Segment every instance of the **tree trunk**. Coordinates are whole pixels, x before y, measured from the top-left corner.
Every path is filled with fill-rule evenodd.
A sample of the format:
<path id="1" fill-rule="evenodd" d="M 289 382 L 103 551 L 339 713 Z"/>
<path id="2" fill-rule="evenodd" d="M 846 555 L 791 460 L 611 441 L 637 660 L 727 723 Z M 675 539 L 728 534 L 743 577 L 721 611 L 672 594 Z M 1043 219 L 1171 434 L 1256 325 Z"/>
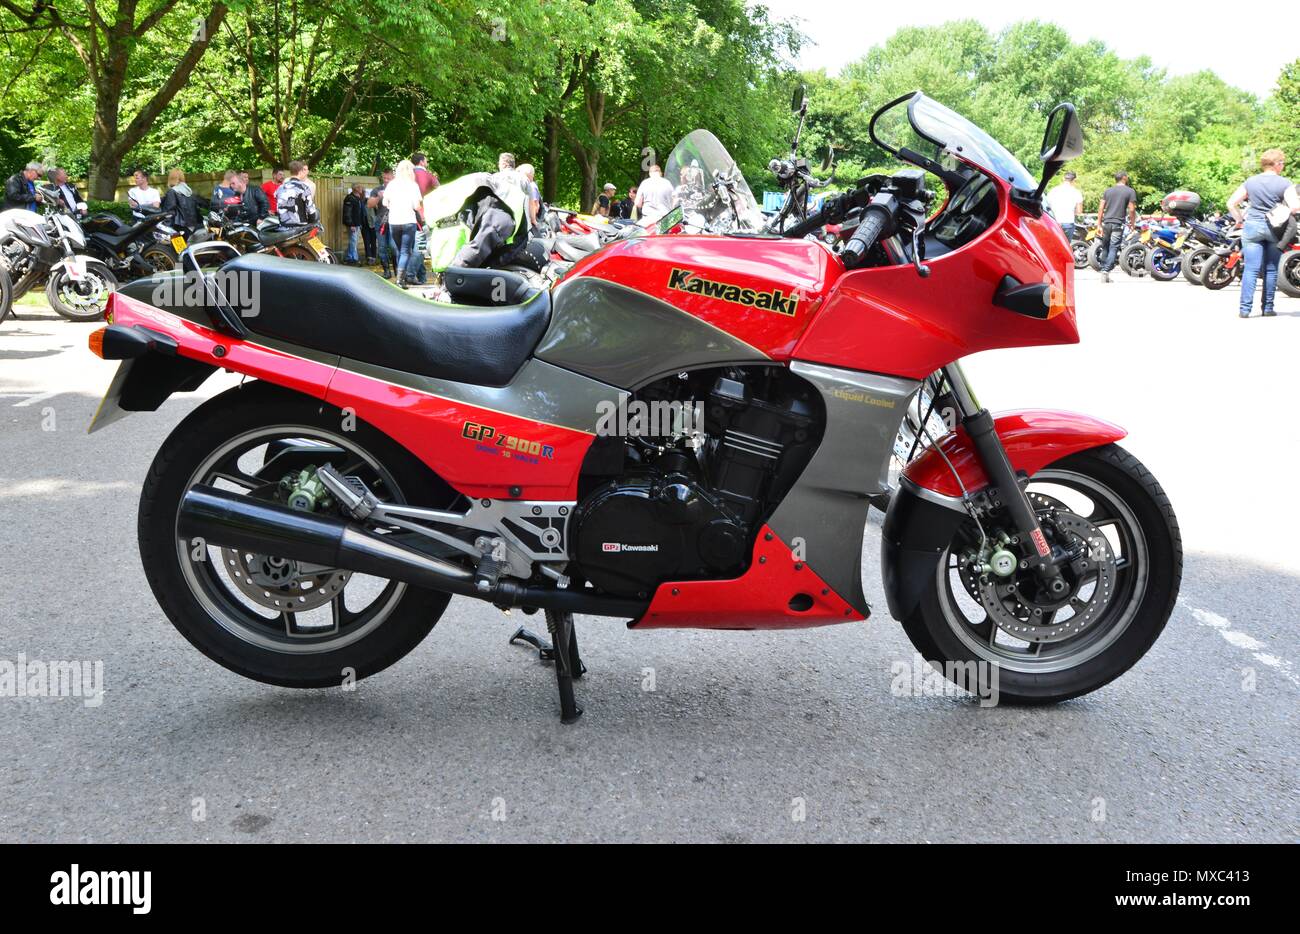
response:
<path id="1" fill-rule="evenodd" d="M 97 91 L 96 109 L 92 134 L 88 187 L 88 197 L 100 200 L 110 200 L 114 198 L 121 169 L 123 154 L 117 150 L 118 134 L 118 116 L 122 79 L 118 78 L 115 88 L 111 80 L 103 80 Z"/>
<path id="2" fill-rule="evenodd" d="M 559 131 L 556 117 L 552 112 L 544 115 L 544 144 L 542 174 L 542 197 L 544 202 L 551 204 L 555 202 L 557 195 L 560 155 Z"/>
<path id="3" fill-rule="evenodd" d="M 590 150 L 587 158 L 582 165 L 581 207 L 582 211 L 589 211 L 594 209 L 599 191 L 598 182 L 599 150 Z"/>

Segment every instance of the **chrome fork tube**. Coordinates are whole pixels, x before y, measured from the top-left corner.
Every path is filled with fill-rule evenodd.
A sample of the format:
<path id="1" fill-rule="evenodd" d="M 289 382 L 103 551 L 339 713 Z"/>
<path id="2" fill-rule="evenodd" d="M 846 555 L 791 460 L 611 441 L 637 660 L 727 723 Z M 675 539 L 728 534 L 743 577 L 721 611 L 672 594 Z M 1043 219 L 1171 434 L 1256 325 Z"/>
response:
<path id="1" fill-rule="evenodd" d="M 979 405 L 959 364 L 955 362 L 944 367 L 943 371 L 977 456 L 996 492 L 997 497 L 1006 508 L 1017 536 L 1023 560 L 1035 569 L 1053 595 L 1061 595 L 1068 590 L 1027 495 L 1019 480 L 994 427 L 994 421 L 990 413 Z"/>

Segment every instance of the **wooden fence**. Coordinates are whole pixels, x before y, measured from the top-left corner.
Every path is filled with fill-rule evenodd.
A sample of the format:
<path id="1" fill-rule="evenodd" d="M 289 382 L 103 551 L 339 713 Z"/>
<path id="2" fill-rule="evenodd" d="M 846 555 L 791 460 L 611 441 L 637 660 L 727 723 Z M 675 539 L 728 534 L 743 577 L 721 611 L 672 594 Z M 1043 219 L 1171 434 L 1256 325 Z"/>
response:
<path id="1" fill-rule="evenodd" d="M 342 222 L 342 207 L 344 198 L 354 182 L 360 182 L 368 190 L 378 185 L 380 180 L 374 176 L 312 175 L 316 187 L 315 200 L 320 212 L 322 237 L 330 248 L 342 254 L 347 244 L 347 231 Z M 187 173 L 186 181 L 195 193 L 207 198 L 223 178 L 224 172 Z M 126 202 L 128 190 L 135 186 L 132 178 L 119 179 L 114 200 Z M 259 186 L 272 178 L 272 170 L 250 172 L 250 184 Z M 150 184 L 164 194 L 167 186 L 165 175 L 150 176 Z"/>

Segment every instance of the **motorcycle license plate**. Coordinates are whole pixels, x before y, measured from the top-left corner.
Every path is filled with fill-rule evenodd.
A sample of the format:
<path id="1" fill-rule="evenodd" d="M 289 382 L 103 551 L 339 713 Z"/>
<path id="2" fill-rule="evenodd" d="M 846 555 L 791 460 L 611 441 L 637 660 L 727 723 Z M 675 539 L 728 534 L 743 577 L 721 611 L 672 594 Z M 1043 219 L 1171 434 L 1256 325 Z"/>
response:
<path id="1" fill-rule="evenodd" d="M 173 248 L 178 254 L 186 249 L 186 241 L 184 237 L 179 235 L 171 237 L 170 241 Z"/>
<path id="2" fill-rule="evenodd" d="M 308 239 L 308 244 L 318 253 L 323 253 L 325 250 L 325 246 L 322 240 L 317 236 L 313 236 Z"/>

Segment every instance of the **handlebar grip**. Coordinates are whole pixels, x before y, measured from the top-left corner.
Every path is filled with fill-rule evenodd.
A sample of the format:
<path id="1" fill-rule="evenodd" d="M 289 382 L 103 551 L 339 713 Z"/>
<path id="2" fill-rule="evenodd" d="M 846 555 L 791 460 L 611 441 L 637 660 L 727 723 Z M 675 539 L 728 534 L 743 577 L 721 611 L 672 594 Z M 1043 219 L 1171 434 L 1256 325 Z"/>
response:
<path id="1" fill-rule="evenodd" d="M 847 268 L 854 268 L 859 264 L 866 253 L 876 241 L 890 219 L 889 211 L 880 209 L 868 209 L 863 219 L 841 253 L 841 258 Z"/>

